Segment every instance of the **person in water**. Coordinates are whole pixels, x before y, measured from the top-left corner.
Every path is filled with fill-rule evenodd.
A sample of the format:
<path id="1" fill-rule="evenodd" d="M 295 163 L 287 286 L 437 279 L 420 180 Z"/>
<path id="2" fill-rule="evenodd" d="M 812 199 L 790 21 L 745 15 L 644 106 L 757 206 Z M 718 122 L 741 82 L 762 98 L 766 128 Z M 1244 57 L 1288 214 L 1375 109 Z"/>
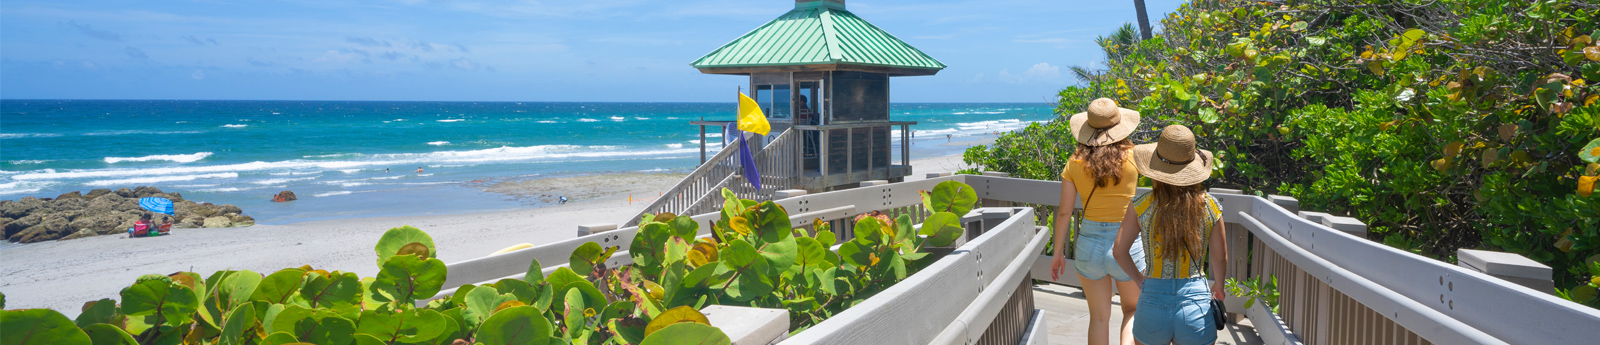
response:
<path id="1" fill-rule="evenodd" d="M 424 169 L 422 167 L 418 167 L 418 170 L 417 168 L 416 173 L 420 174 L 424 172 Z"/>

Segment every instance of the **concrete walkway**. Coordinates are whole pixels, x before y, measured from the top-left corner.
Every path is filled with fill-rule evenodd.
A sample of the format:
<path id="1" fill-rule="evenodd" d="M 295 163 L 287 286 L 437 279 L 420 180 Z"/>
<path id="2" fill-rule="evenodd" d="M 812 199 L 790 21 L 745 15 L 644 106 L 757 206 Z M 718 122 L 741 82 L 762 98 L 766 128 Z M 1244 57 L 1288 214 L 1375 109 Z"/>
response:
<path id="1" fill-rule="evenodd" d="M 1047 330 L 1050 344 L 1087 344 L 1087 332 L 1089 325 L 1089 309 L 1081 289 L 1069 286 L 1050 284 L 1037 284 L 1033 289 L 1035 308 L 1044 310 L 1047 321 Z M 1236 324 L 1230 324 L 1223 330 L 1219 331 L 1217 344 L 1236 345 L 1263 344 L 1249 320 L 1245 319 Z M 1118 327 L 1121 319 L 1120 298 L 1113 297 L 1112 318 L 1113 327 Z M 1111 344 L 1118 344 L 1119 334 L 1113 328 L 1111 332 Z"/>

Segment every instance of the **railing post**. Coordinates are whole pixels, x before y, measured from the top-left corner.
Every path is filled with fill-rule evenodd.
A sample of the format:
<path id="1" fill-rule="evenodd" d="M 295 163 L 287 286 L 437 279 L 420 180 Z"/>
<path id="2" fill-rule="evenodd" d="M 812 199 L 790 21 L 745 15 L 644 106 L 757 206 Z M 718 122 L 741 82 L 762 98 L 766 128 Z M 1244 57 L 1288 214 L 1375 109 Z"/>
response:
<path id="1" fill-rule="evenodd" d="M 1523 256 L 1511 253 L 1469 249 L 1459 249 L 1457 253 L 1458 266 L 1464 267 L 1544 293 L 1553 294 L 1554 288 L 1551 268 Z"/>
<path id="2" fill-rule="evenodd" d="M 980 206 L 983 207 L 1003 207 L 1002 201 L 998 200 L 988 199 L 981 199 Z M 1006 172 L 990 171 L 982 172 L 983 176 L 998 177 L 1009 177 L 1012 175 Z"/>
<path id="3" fill-rule="evenodd" d="M 596 233 L 619 229 L 617 224 L 590 224 L 588 225 L 578 225 L 577 236 L 580 237 Z"/>
<path id="4" fill-rule="evenodd" d="M 718 305 L 710 305 L 701 310 L 710 324 L 724 332 L 734 345 L 763 345 L 772 344 L 788 338 L 789 332 L 789 312 L 785 309 L 760 308 Z"/>
<path id="5" fill-rule="evenodd" d="M 1292 197 L 1279 195 L 1269 195 L 1268 199 L 1275 204 L 1289 211 L 1289 213 L 1295 213 L 1299 211 L 1299 203 L 1297 199 Z"/>
<path id="6" fill-rule="evenodd" d="M 801 196 L 807 194 L 807 191 L 802 189 L 788 189 L 784 190 L 779 190 L 774 192 L 773 200 L 777 200 L 786 199 Z"/>

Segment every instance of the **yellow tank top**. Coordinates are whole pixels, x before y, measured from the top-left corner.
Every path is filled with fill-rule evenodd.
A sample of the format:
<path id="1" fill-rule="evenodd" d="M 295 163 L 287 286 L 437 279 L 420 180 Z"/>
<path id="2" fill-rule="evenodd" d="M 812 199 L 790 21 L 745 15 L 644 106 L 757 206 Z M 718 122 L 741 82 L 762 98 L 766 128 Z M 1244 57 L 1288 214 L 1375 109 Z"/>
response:
<path id="1" fill-rule="evenodd" d="M 1133 202 L 1135 214 L 1140 223 L 1142 243 L 1147 264 L 1145 275 L 1150 278 L 1167 279 L 1179 279 L 1204 277 L 1203 262 L 1194 260 L 1206 260 L 1209 248 L 1209 239 L 1213 228 L 1223 214 L 1220 206 L 1210 194 L 1205 195 L 1206 220 L 1201 225 L 1201 237 L 1208 245 L 1203 245 L 1201 254 L 1184 254 L 1180 260 L 1164 260 L 1162 240 L 1153 235 L 1154 220 L 1158 213 L 1159 207 L 1149 192 L 1138 196 Z M 1172 249 L 1182 251 L 1181 247 Z"/>
<path id="2" fill-rule="evenodd" d="M 1084 161 L 1070 158 L 1061 175 L 1062 181 L 1071 181 L 1075 185 L 1080 204 L 1089 198 L 1091 191 L 1093 191 L 1092 205 L 1084 205 L 1084 219 L 1100 222 L 1121 222 L 1130 201 L 1136 192 L 1136 185 L 1139 175 L 1136 167 L 1131 160 L 1133 156 L 1131 150 L 1126 153 L 1121 172 L 1121 182 L 1115 185 L 1095 188 L 1094 179 L 1087 170 L 1087 165 Z"/>

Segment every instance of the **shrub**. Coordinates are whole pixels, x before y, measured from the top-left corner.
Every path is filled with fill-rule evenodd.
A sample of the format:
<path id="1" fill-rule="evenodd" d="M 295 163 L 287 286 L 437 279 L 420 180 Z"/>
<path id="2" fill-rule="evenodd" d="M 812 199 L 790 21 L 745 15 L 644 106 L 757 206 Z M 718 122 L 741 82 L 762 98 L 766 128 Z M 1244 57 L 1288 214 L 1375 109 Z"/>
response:
<path id="1" fill-rule="evenodd" d="M 1600 134 L 1600 52 L 1594 6 L 1570 1 L 1449 0 L 1428 2 L 1335 0 L 1314 2 L 1192 1 L 1162 20 L 1164 32 L 1148 40 L 1137 40 L 1129 26 L 1097 41 L 1108 58 L 1103 70 L 1075 69 L 1088 86 L 1063 89 L 1059 114 L 1074 113 L 1093 97 L 1109 97 L 1140 112 L 1155 125 L 1174 123 L 1191 126 L 1200 138 L 1200 145 L 1219 154 L 1213 185 L 1294 196 L 1307 208 L 1351 215 L 1369 224 L 1369 238 L 1446 261 L 1460 248 L 1485 248 L 1522 254 L 1555 268 L 1557 286 L 1563 290 L 1584 288 L 1593 275 L 1587 268 L 1600 260 L 1600 203 L 1591 196 L 1599 165 L 1581 156 Z M 1062 155 L 1048 150 L 1020 150 L 1003 136 L 994 146 L 969 150 L 969 158 L 991 169 L 1056 178 L 1022 162 L 1056 159 Z M 1009 135 L 1013 141 L 1071 137 L 1059 123 Z"/>
<path id="2" fill-rule="evenodd" d="M 430 235 L 409 225 L 388 230 L 374 247 L 381 269 L 376 277 L 360 278 L 353 273 L 301 267 L 284 269 L 267 275 L 249 271 L 221 271 L 205 276 L 192 272 L 145 275 L 120 292 L 121 301 L 106 299 L 88 302 L 75 321 L 51 309 L 0 310 L 0 343 L 8 345 L 45 344 L 269 344 L 310 343 L 328 345 L 411 344 L 730 344 L 729 338 L 697 310 L 712 303 L 789 309 L 796 332 L 874 295 L 934 260 L 923 248 L 949 245 L 963 232 L 957 215 L 971 210 L 977 199 L 972 187 L 949 180 L 922 194 L 926 208 L 933 213 L 915 230 L 910 216 L 865 215 L 855 220 L 854 236 L 831 251 L 837 237 L 823 224 L 813 235 L 791 228 L 787 212 L 774 203 L 739 199 L 724 189 L 727 202 L 710 238 L 695 236 L 700 227 L 693 219 L 666 214 L 646 215 L 629 250 L 635 265 L 610 269 L 603 263 L 620 249 L 587 242 L 572 251 L 567 265 L 546 276 L 535 259 L 522 279 L 503 279 L 492 284 L 459 286 L 452 295 L 417 304 L 442 290 L 448 268 L 438 258 Z"/>

